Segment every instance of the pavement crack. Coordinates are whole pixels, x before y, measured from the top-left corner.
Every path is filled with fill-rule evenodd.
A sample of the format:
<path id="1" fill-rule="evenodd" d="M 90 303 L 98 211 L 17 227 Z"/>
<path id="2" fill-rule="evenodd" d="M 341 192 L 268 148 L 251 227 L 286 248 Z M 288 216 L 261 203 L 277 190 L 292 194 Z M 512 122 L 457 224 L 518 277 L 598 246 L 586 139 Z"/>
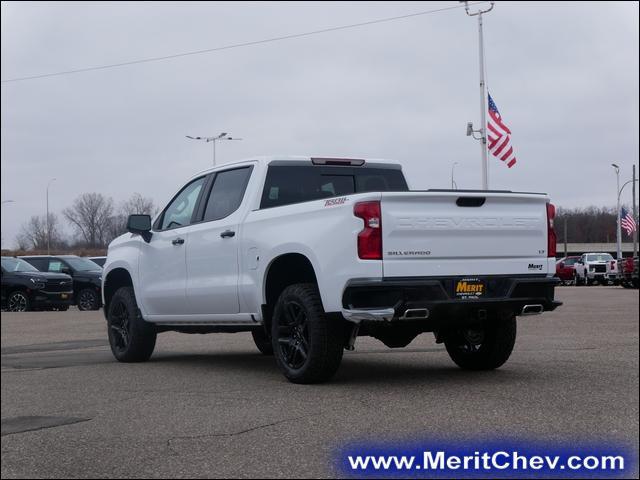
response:
<path id="1" fill-rule="evenodd" d="M 171 437 L 165 442 L 170 455 L 175 456 L 179 456 L 180 454 L 173 446 L 174 442 L 182 440 L 199 440 L 220 437 L 234 437 L 255 431 L 264 429 L 279 425 L 284 423 L 291 422 L 319 415 L 320 415 L 319 411 L 318 413 L 304 415 L 296 417 L 287 418 L 273 422 L 259 425 L 238 431 L 225 433 L 219 433 L 195 435 L 177 436 Z"/>

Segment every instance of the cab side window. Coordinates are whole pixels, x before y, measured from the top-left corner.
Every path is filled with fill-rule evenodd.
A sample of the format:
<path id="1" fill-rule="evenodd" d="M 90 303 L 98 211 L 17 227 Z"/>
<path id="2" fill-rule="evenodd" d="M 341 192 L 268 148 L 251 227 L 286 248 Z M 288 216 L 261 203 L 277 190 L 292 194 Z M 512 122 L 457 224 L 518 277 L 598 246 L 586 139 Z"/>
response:
<path id="1" fill-rule="evenodd" d="M 48 261 L 47 259 L 37 258 L 29 258 L 27 261 L 36 268 L 40 271 L 44 271 L 46 272 L 48 268 Z"/>
<path id="2" fill-rule="evenodd" d="M 245 167 L 217 173 L 206 205 L 203 221 L 211 221 L 223 219 L 237 210 L 241 204 L 250 176 L 252 169 L 251 167 Z"/>
<path id="3" fill-rule="evenodd" d="M 189 225 L 192 220 L 193 213 L 205 181 L 205 177 L 201 177 L 193 181 L 185 186 L 166 208 L 161 217 L 158 227 L 159 230 L 165 230 L 179 227 Z"/>
<path id="4" fill-rule="evenodd" d="M 49 262 L 47 271 L 51 272 L 60 273 L 65 265 L 59 260 L 50 260 Z"/>

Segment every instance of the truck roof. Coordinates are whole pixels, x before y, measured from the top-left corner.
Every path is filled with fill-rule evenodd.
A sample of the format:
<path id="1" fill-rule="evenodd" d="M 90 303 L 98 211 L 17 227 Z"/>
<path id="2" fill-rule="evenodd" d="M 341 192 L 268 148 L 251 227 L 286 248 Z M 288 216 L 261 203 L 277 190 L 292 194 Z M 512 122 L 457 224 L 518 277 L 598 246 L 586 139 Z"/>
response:
<path id="1" fill-rule="evenodd" d="M 359 157 L 329 156 L 306 156 L 284 155 L 271 155 L 267 156 L 257 156 L 218 165 L 201 171 L 195 175 L 198 176 L 215 170 L 220 168 L 243 164 L 251 162 L 256 162 L 262 164 L 269 164 L 274 161 L 281 162 L 289 162 L 293 163 L 300 162 L 311 162 L 315 160 L 336 161 L 336 162 L 345 161 L 358 161 L 363 162 L 362 166 L 371 165 L 401 165 L 398 161 L 382 159 Z"/>

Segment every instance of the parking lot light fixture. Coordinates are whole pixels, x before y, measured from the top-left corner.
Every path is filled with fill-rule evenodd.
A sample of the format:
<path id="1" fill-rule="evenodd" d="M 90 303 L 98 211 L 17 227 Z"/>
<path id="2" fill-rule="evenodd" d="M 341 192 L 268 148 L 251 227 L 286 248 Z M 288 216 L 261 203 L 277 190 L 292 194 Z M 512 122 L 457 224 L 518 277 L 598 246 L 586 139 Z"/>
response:
<path id="1" fill-rule="evenodd" d="M 186 135 L 186 138 L 193 140 L 203 140 L 207 142 L 207 143 L 212 142 L 213 144 L 213 166 L 217 165 L 216 164 L 216 142 L 223 140 L 242 140 L 242 138 L 237 138 L 229 136 L 227 132 L 223 132 L 218 135 L 211 137 L 202 137 L 198 136 L 194 137 L 195 136 Z"/>
<path id="2" fill-rule="evenodd" d="M 620 221 L 621 223 L 620 212 L 620 182 L 619 177 L 620 167 L 616 164 L 612 163 L 611 166 L 615 169 L 616 173 L 617 183 L 616 191 L 617 195 L 617 212 L 616 216 L 617 220 L 616 231 L 616 248 L 617 246 L 616 255 L 616 259 L 618 262 L 621 258 L 621 228 Z"/>

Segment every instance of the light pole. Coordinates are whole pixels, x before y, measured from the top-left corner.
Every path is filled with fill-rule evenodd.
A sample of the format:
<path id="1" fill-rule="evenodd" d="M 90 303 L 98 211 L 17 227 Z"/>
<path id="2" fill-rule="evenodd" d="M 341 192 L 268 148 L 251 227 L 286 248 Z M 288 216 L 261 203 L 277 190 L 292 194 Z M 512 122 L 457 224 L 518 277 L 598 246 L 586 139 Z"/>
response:
<path id="1" fill-rule="evenodd" d="M 47 185 L 46 192 L 46 217 L 47 239 L 47 255 L 50 255 L 50 236 L 49 213 L 49 188 L 52 182 L 53 182 L 57 179 L 55 178 L 51 178 L 53 179 L 50 179 Z"/>
<path id="2" fill-rule="evenodd" d="M 488 9 L 484 10 L 480 9 L 474 13 L 470 13 L 469 8 L 468 1 L 464 1 L 465 5 L 465 10 L 468 16 L 478 16 L 479 46 L 480 94 L 481 118 L 481 125 L 480 129 L 475 131 L 480 133 L 482 160 L 482 190 L 488 190 L 488 169 L 486 131 L 486 112 L 488 107 L 486 100 L 486 87 L 485 82 L 483 29 L 482 14 L 487 13 L 493 9 L 495 2 L 491 1 Z M 467 135 L 471 135 L 468 125 Z M 470 130 L 473 132 L 472 125 Z"/>
<path id="3" fill-rule="evenodd" d="M 212 142 L 213 144 L 213 165 L 216 166 L 216 142 L 223 140 L 242 140 L 242 138 L 236 138 L 229 136 L 225 131 L 216 136 L 212 137 L 201 137 L 199 136 L 195 137 L 187 135 L 185 137 L 194 140 L 203 140 L 207 142 L 207 143 Z"/>
<path id="4" fill-rule="evenodd" d="M 457 185 L 454 180 L 454 171 L 455 167 L 458 163 L 459 162 L 454 162 L 451 169 L 451 189 L 457 189 Z"/>
<path id="5" fill-rule="evenodd" d="M 618 225 L 617 229 L 618 241 L 618 255 L 620 259 L 622 257 L 621 252 L 621 224 L 620 199 L 623 191 L 625 187 L 629 184 L 634 184 L 635 188 L 635 182 L 638 182 L 638 179 L 632 178 L 634 179 L 628 181 L 624 183 L 620 189 L 618 190 L 617 201 L 618 215 L 617 213 Z M 634 235 L 634 258 L 636 253 L 635 236 L 637 232 L 637 226 Z M 635 196 L 634 198 L 634 205 L 635 203 Z M 635 220 L 635 214 L 634 216 L 634 222 Z M 619 186 L 619 180 L 618 183 Z"/>

